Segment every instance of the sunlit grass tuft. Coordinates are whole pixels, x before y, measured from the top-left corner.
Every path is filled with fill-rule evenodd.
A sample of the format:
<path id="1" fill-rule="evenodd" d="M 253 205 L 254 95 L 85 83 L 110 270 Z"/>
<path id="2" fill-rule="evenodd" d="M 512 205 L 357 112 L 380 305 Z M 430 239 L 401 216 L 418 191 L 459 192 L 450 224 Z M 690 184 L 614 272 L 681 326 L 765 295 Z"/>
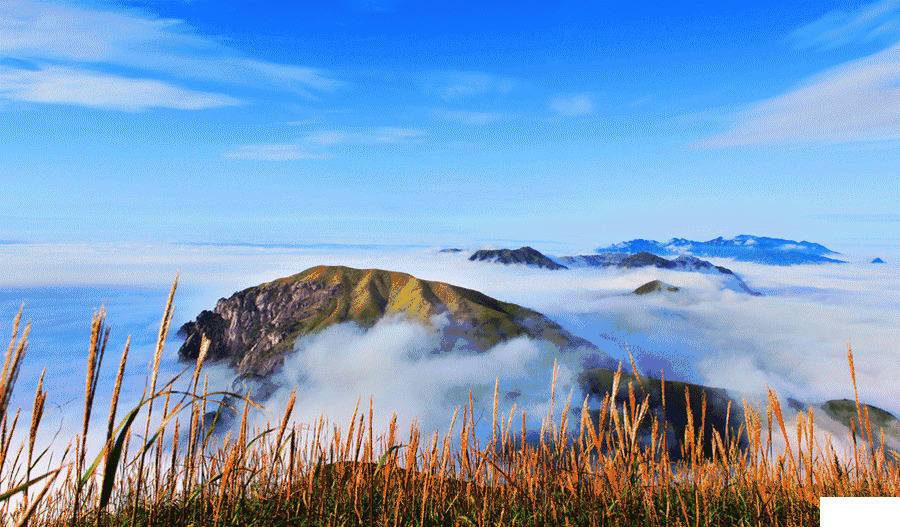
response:
<path id="1" fill-rule="evenodd" d="M 814 409 L 798 413 L 796 427 L 786 425 L 776 393 L 768 391 L 767 433 L 763 434 L 762 411 L 744 404 L 745 423 L 739 433 L 750 447 L 740 450 L 736 436 L 703 435 L 706 411 L 694 417 L 686 400 L 688 428 L 680 445 L 684 455 L 677 465 L 669 462 L 665 425 L 653 419 L 650 446 L 638 442 L 638 425 L 648 416 L 648 397 L 638 376 L 642 401 L 629 381 L 628 401 L 620 409 L 609 393 L 618 393 L 622 365 L 603 401 L 598 421 L 591 418 L 585 398 L 578 431 L 568 432 L 569 400 L 558 426 L 551 412 L 545 417 L 538 445 L 525 442 L 525 412 L 517 435 L 512 414 L 498 416 L 499 383 L 495 385 L 491 437 L 484 446 L 476 439 L 473 398 L 454 414 L 447 433 L 422 436 L 415 422 L 405 434 L 393 418 L 386 433 L 375 436 L 373 399 L 361 412 L 359 400 L 346 431 L 322 418 L 307 426 L 291 423 L 297 390 L 292 393 L 284 414 L 268 429 L 249 429 L 248 415 L 252 400 L 229 394 L 242 404 L 237 435 L 216 436 L 204 422 L 208 404 L 216 405 L 224 392 L 208 393 L 208 376 L 199 391 L 201 370 L 210 342 L 204 341 L 186 393 L 173 389 L 175 379 L 157 390 L 160 357 L 172 319 L 175 280 L 163 318 L 151 370 L 151 381 L 139 404 L 116 423 L 118 403 L 129 345 L 122 352 L 108 416 L 104 447 L 94 460 L 87 459 L 85 442 L 108 334 L 103 310 L 93 318 L 81 433 L 72 439 L 53 469 L 40 474 L 34 470 L 49 451 L 34 452 L 46 400 L 42 375 L 35 396 L 28 438 L 16 451 L 10 448 L 19 413 L 9 422 L 7 408 L 27 344 L 29 326 L 18 336 L 21 309 L 16 318 L 0 381 L 0 511 L 2 524 L 42 526 L 149 526 L 392 525 L 779 526 L 817 525 L 820 496 L 900 496 L 900 474 L 896 460 L 886 458 L 883 439 L 876 450 L 867 413 L 860 413 L 852 351 L 848 345 L 848 359 L 857 407 L 857 418 L 851 425 L 852 463 L 841 464 L 829 438 L 823 447 L 814 436 Z M 131 429 L 139 415 L 147 416 L 143 435 L 134 434 Z M 773 431 L 788 445 L 783 453 L 773 453 Z M 453 432 L 458 417 L 463 420 L 456 440 Z M 556 367 L 551 384 L 551 399 L 555 398 Z M 331 440 L 322 439 L 322 431 L 331 432 Z"/>

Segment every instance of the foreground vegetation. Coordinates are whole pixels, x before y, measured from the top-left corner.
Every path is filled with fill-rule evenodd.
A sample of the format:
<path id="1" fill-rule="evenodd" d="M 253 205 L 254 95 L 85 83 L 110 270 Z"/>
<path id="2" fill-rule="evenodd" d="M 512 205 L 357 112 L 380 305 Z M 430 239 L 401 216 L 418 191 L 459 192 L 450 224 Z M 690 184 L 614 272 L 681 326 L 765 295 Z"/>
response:
<path id="1" fill-rule="evenodd" d="M 647 415 L 649 405 L 640 385 L 629 384 L 629 401 L 620 408 L 607 394 L 597 421 L 589 417 L 585 399 L 579 431 L 568 431 L 569 401 L 558 425 L 550 413 L 545 417 L 538 445 L 524 441 L 525 413 L 517 436 L 512 415 L 498 418 L 496 386 L 491 440 L 482 446 L 474 436 L 473 403 L 463 407 L 458 440 L 453 437 L 458 411 L 444 436 L 423 437 L 415 423 L 401 440 L 395 417 L 385 435 L 374 436 L 372 399 L 360 414 L 359 401 L 346 431 L 321 419 L 307 427 L 291 422 L 295 393 L 278 422 L 266 430 L 248 430 L 249 399 L 243 398 L 239 431 L 223 438 L 210 432 L 204 416 L 223 394 L 200 389 L 200 373 L 209 342 L 204 342 L 187 391 L 174 390 L 172 382 L 157 388 L 161 352 L 172 318 L 172 288 L 159 333 L 148 390 L 139 405 L 119 417 L 117 406 L 129 344 L 121 356 L 106 429 L 106 442 L 97 459 L 88 459 L 85 441 L 108 335 L 103 310 L 94 317 L 89 351 L 82 429 L 48 473 L 36 469 L 47 464 L 48 451 L 35 452 L 47 392 L 38 384 L 28 436 L 22 445 L 11 445 L 20 415 L 6 412 L 31 327 L 18 336 L 20 311 L 0 379 L 0 523 L 21 526 L 151 526 L 390 525 L 781 526 L 818 525 L 819 496 L 900 496 L 900 472 L 895 459 L 885 458 L 883 431 L 880 449 L 875 449 L 868 414 L 859 410 L 850 430 L 853 463 L 844 466 L 829 442 L 821 446 L 813 435 L 813 408 L 798 415 L 795 434 L 784 421 L 776 393 L 769 391 L 766 434 L 760 410 L 744 405 L 748 449 L 738 449 L 736 438 L 703 437 L 705 415 L 687 415 L 689 425 L 681 444 L 683 461 L 669 464 L 665 430 L 654 420 L 651 445 L 639 444 L 636 431 Z M 773 432 L 800 449 L 773 454 Z M 856 392 L 852 350 L 847 348 L 851 377 Z M 612 394 L 618 391 L 621 369 L 614 378 Z"/>

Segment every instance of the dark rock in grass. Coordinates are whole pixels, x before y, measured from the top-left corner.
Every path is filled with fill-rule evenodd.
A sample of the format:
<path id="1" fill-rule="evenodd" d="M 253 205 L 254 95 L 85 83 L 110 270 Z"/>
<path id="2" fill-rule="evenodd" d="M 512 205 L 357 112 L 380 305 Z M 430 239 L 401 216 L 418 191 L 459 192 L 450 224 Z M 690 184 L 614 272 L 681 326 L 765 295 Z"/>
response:
<path id="1" fill-rule="evenodd" d="M 860 402 L 860 410 L 863 414 L 863 420 L 868 409 L 869 424 L 872 430 L 873 436 L 880 436 L 879 431 L 883 426 L 886 435 L 892 435 L 900 440 L 900 420 L 892 414 L 880 408 Z M 851 419 L 855 422 L 856 433 L 860 432 L 856 401 L 847 399 L 836 399 L 827 401 L 818 405 L 828 416 L 849 428 Z"/>
<path id="2" fill-rule="evenodd" d="M 661 434 L 665 422 L 669 459 L 675 463 L 683 458 L 681 448 L 690 421 L 699 438 L 703 411 L 704 391 L 706 398 L 706 418 L 703 427 L 703 455 L 708 458 L 713 455 L 713 430 L 719 433 L 727 449 L 728 445 L 726 438 L 736 439 L 739 450 L 744 451 L 750 446 L 745 434 L 738 435 L 744 419 L 742 402 L 732 400 L 724 389 L 673 381 L 665 381 L 665 408 L 663 404 L 662 381 L 641 375 L 642 389 L 635 375 L 622 372 L 615 400 L 619 410 L 630 407 L 629 382 L 633 385 L 637 406 L 643 403 L 645 395 L 649 395 L 649 410 L 638 426 L 638 443 L 649 448 L 652 434 L 652 419 L 657 418 L 659 425 L 657 437 Z M 603 369 L 586 370 L 578 377 L 583 393 L 595 398 L 594 407 L 600 407 L 599 403 L 612 389 L 615 372 Z M 600 422 L 600 410 L 588 410 L 596 430 Z M 690 402 L 689 407 L 685 394 L 686 388 Z M 605 427 L 610 428 L 608 415 Z"/>

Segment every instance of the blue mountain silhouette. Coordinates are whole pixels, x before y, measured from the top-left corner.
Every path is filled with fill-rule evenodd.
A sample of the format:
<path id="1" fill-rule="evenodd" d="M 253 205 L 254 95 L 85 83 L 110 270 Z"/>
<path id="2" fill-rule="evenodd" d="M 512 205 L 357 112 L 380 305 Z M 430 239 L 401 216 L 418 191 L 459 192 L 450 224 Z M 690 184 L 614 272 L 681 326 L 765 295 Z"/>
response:
<path id="1" fill-rule="evenodd" d="M 841 254 L 816 243 L 750 235 L 740 235 L 730 239 L 720 237 L 704 242 L 695 241 L 682 238 L 672 238 L 668 242 L 640 239 L 623 242 L 606 247 L 597 248 L 597 253 L 619 253 L 634 254 L 646 252 L 660 256 L 691 255 L 697 257 L 715 257 L 730 258 L 740 261 L 784 266 L 813 263 L 846 263 L 842 261 L 824 256 Z"/>

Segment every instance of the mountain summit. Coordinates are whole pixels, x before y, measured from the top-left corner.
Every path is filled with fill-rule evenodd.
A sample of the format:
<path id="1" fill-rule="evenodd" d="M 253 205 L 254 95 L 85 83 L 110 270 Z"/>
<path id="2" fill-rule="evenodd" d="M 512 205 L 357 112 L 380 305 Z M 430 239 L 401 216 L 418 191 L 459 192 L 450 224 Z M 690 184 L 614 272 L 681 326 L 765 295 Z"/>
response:
<path id="1" fill-rule="evenodd" d="M 527 246 L 514 250 L 507 249 L 491 250 L 479 250 L 472 254 L 469 259 L 471 261 L 491 261 L 506 264 L 524 264 L 553 270 L 562 269 L 567 269 L 566 266 L 558 264 L 533 248 Z"/>
<path id="2" fill-rule="evenodd" d="M 479 352 L 484 351 L 499 343 L 522 335 L 551 342 L 563 350 L 582 347 L 596 354 L 605 355 L 592 343 L 570 333 L 540 313 L 509 303 L 501 302 L 476 291 L 440 282 L 422 280 L 404 273 L 373 269 L 363 270 L 340 266 L 317 266 L 298 274 L 246 289 L 218 302 L 214 311 L 202 311 L 197 319 L 184 324 L 178 333 L 186 339 L 179 351 L 179 359 L 183 361 L 197 360 L 202 335 L 212 341 L 208 354 L 209 360 L 228 360 L 240 375 L 251 374 L 265 376 L 277 371 L 299 337 L 317 333 L 334 324 L 352 321 L 367 329 L 384 317 L 398 317 L 416 321 L 441 330 L 441 351 L 457 349 Z"/>

